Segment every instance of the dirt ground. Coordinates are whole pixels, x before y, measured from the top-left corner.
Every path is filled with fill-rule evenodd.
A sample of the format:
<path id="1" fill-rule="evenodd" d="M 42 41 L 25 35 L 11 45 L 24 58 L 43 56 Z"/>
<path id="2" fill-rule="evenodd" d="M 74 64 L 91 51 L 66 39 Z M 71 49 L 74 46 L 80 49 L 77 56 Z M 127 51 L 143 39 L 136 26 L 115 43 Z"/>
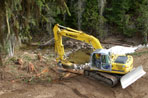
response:
<path id="1" fill-rule="evenodd" d="M 0 80 L 0 98 L 148 98 L 148 48 L 138 50 L 134 55 L 133 53 L 134 61 L 134 66 L 136 67 L 140 65 L 142 65 L 143 66 L 145 71 L 147 72 L 146 75 L 134 83 L 130 86 L 125 89 L 122 89 L 120 85 L 116 85 L 118 86 L 112 88 L 107 85 L 106 85 L 99 81 L 93 79 L 87 78 L 83 76 L 79 76 L 77 75 L 71 78 L 67 78 L 59 81 L 54 82 L 54 81 L 48 82 L 43 80 L 41 80 L 45 82 L 35 83 L 29 83 L 18 81 L 16 82 L 5 79 L 4 80 Z M 40 65 L 44 66 L 45 65 L 51 65 L 51 62 L 49 61 L 48 60 L 49 64 L 44 62 L 44 65 L 42 62 Z M 55 76 L 54 72 L 49 73 L 54 75 L 52 76 Z M 21 71 L 18 73 L 22 72 L 23 74 L 23 71 Z M 36 62 L 37 65 L 37 63 L 39 64 L 39 62 Z M 52 56 L 52 55 L 53 54 L 49 55 Z M 41 70 L 44 68 L 40 69 Z"/>

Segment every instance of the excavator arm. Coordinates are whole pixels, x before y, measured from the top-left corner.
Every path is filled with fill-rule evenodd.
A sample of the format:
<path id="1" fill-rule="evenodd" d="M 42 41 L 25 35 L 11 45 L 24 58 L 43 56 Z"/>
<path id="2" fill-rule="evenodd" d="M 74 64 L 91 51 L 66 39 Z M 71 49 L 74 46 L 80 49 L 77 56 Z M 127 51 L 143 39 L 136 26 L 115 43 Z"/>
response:
<path id="1" fill-rule="evenodd" d="M 102 49 L 102 47 L 99 40 L 96 38 L 81 31 L 79 31 L 66 27 L 62 26 L 58 24 L 56 24 L 53 29 L 54 33 L 55 45 L 55 50 L 58 55 L 57 60 L 58 61 L 65 61 L 64 56 L 65 52 L 64 54 L 64 47 L 62 43 L 62 36 L 68 37 L 74 39 L 79 40 L 83 42 L 87 43 L 93 46 L 94 50 L 98 49 Z"/>
<path id="2" fill-rule="evenodd" d="M 117 84 L 117 83 L 119 79 L 117 78 L 120 78 L 120 83 L 121 81 L 122 88 L 125 88 L 133 83 L 138 79 L 142 77 L 146 72 L 143 70 L 142 66 L 137 67 L 139 68 L 133 69 L 133 60 L 131 56 L 122 56 L 118 55 L 114 60 L 112 57 L 112 61 L 111 64 L 109 63 L 111 69 L 108 70 L 103 68 L 103 66 L 101 69 L 101 65 L 102 66 L 106 64 L 108 65 L 108 63 L 101 63 L 103 64 L 98 63 L 100 67 L 95 67 L 90 66 L 90 69 L 84 69 L 84 74 L 86 73 L 90 73 L 86 75 L 89 75 L 90 77 L 94 77 L 96 79 L 103 81 L 108 84 L 114 85 Z M 55 50 L 58 55 L 57 60 L 57 62 L 61 62 L 62 66 L 68 68 L 74 67 L 72 62 L 67 61 L 64 57 L 64 47 L 62 43 L 62 36 L 68 37 L 74 39 L 79 40 L 83 42 L 87 43 L 93 46 L 94 50 L 96 50 L 96 53 L 95 51 L 91 54 L 96 54 L 100 52 L 101 53 L 107 54 L 109 52 L 105 52 L 105 48 L 104 50 L 101 45 L 99 40 L 92 36 L 85 33 L 81 31 L 79 31 L 66 27 L 62 26 L 58 24 L 56 24 L 53 29 L 54 33 L 55 45 Z M 125 58 L 127 58 L 126 62 L 124 63 L 120 62 L 123 61 L 125 61 Z M 124 76 L 118 75 L 120 74 L 125 74 Z M 96 66 L 98 64 L 94 64 Z M 116 56 L 114 55 L 113 55 L 114 57 Z M 92 64 L 90 64 L 90 65 L 94 65 Z M 92 59 L 91 61 L 93 61 Z"/>

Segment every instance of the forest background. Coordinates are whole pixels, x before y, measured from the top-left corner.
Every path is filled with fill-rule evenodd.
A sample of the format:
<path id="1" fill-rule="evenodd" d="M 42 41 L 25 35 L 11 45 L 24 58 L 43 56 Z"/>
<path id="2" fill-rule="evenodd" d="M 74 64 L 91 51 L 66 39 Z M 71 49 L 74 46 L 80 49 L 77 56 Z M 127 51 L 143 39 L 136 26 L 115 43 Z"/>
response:
<path id="1" fill-rule="evenodd" d="M 93 35 L 101 40 L 111 35 L 120 35 L 126 37 L 132 38 L 137 36 L 142 42 L 142 43 L 147 44 L 148 28 L 148 0 L 0 0 L 0 65 L 3 65 L 2 58 L 6 56 L 6 55 L 13 56 L 15 51 L 16 47 L 20 47 L 22 43 L 29 44 L 34 38 L 34 36 L 40 36 L 45 35 L 49 37 L 49 39 L 53 37 L 53 30 L 52 32 L 53 27 L 56 23 L 76 29 L 81 30 L 89 34 Z"/>

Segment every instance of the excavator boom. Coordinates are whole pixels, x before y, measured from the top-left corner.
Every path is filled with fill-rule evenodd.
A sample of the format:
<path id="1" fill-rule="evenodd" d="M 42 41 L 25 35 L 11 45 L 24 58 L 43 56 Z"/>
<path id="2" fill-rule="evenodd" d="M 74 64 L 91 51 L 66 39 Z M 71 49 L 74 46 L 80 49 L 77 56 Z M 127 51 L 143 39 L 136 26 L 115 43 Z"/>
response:
<path id="1" fill-rule="evenodd" d="M 57 60 L 64 60 L 64 48 L 62 42 L 62 36 L 68 37 L 74 39 L 79 40 L 83 42 L 87 43 L 93 46 L 94 50 L 99 49 L 103 49 L 101 45 L 99 40 L 96 38 L 81 31 L 79 31 L 66 27 L 62 26 L 58 24 L 57 23 L 54 27 L 53 31 L 54 31 L 55 47 L 55 51 L 59 54 L 59 58 L 58 56 Z"/>
<path id="2" fill-rule="evenodd" d="M 99 40 L 96 38 L 81 31 L 79 31 L 66 27 L 56 24 L 53 29 L 54 33 L 55 45 L 55 52 L 58 54 L 57 61 L 61 63 L 63 67 L 66 66 L 65 68 L 73 68 L 74 64 L 68 61 L 64 58 L 64 47 L 62 43 L 62 36 L 68 37 L 74 39 L 79 40 L 81 41 L 89 44 L 92 45 L 95 51 L 92 53 L 90 62 L 89 69 L 84 69 L 84 74 L 87 73 L 87 75 L 93 77 L 98 80 L 101 80 L 108 84 L 114 85 L 117 84 L 119 76 L 120 78 L 121 85 L 123 89 L 135 82 L 136 80 L 140 78 L 146 73 L 141 66 L 135 69 L 133 69 L 133 57 L 129 55 L 128 56 L 124 55 L 110 55 L 107 50 L 102 47 Z"/>

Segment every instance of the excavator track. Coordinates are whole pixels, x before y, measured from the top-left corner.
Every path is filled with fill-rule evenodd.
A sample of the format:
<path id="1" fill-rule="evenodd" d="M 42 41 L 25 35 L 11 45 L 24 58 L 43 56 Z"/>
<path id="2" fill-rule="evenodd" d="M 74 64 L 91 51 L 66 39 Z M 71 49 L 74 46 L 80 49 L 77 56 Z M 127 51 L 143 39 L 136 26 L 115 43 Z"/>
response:
<path id="1" fill-rule="evenodd" d="M 91 71 L 85 70 L 84 73 L 85 76 L 91 77 L 97 80 L 101 81 L 110 86 L 113 87 L 117 84 L 118 84 L 119 80 L 119 77 L 118 76 L 106 73 L 95 71 Z"/>

